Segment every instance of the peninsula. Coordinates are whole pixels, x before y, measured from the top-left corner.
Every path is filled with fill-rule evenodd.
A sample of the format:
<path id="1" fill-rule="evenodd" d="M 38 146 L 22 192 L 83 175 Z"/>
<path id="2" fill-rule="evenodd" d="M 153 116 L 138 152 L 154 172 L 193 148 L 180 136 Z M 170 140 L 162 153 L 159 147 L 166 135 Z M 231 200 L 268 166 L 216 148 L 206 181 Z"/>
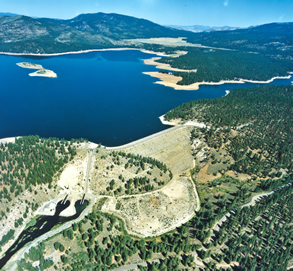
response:
<path id="1" fill-rule="evenodd" d="M 29 74 L 29 76 L 36 76 L 49 77 L 56 78 L 57 76 L 58 75 L 54 72 L 50 70 L 46 69 L 43 68 L 42 65 L 26 62 L 20 62 L 22 63 L 17 63 L 17 65 L 23 68 L 32 69 L 36 69 L 38 70 L 34 72 Z"/>

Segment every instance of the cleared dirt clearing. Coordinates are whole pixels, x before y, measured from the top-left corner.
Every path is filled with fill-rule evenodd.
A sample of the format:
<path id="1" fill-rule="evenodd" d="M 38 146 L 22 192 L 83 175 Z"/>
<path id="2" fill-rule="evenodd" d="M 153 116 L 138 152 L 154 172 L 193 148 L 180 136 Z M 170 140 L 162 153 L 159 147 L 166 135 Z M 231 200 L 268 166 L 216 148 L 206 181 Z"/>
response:
<path id="1" fill-rule="evenodd" d="M 142 237 L 156 236 L 169 231 L 179 226 L 187 221 L 194 216 L 195 212 L 199 207 L 197 195 L 193 183 L 186 177 L 181 177 L 172 180 L 168 185 L 161 189 L 156 191 L 140 195 L 122 196 L 117 198 L 111 197 L 108 198 L 101 208 L 102 211 L 112 213 L 123 219 L 127 230 L 130 234 Z"/>

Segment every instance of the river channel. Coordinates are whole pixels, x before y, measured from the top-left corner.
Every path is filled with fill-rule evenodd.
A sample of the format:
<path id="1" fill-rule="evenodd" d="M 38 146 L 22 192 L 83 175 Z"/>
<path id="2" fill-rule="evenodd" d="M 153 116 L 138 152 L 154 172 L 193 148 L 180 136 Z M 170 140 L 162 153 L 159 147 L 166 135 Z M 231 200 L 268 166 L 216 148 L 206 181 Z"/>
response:
<path id="1" fill-rule="evenodd" d="M 13 255 L 20 249 L 29 242 L 34 240 L 40 236 L 48 232 L 55 226 L 59 226 L 67 222 L 75 219 L 79 217 L 82 212 L 87 206 L 89 202 L 86 199 L 83 204 L 80 204 L 80 200 L 75 203 L 76 214 L 72 216 L 68 217 L 62 217 L 58 215 L 70 205 L 70 201 L 66 201 L 66 203 L 62 205 L 61 201 L 57 203 L 56 210 L 54 216 L 41 216 L 37 218 L 35 224 L 26 228 L 20 235 L 13 245 L 7 250 L 4 257 L 0 259 L 0 270 L 4 266 Z"/>

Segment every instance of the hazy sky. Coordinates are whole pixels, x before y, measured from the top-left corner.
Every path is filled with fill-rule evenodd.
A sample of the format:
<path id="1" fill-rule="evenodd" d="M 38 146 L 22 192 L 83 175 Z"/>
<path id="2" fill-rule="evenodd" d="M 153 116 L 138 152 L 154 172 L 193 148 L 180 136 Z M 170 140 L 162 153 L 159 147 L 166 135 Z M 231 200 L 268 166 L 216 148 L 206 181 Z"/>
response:
<path id="1" fill-rule="evenodd" d="M 31 16 L 57 18 L 67 19 L 72 18 L 82 13 L 93 13 L 97 12 L 116 13 L 147 19 L 159 24 L 168 25 L 172 24 L 177 25 L 197 25 L 220 26 L 238 26 L 243 27 L 268 23 L 273 22 L 286 22 L 293 21 L 293 0 L 0 0 L 0 12 L 8 12 Z"/>

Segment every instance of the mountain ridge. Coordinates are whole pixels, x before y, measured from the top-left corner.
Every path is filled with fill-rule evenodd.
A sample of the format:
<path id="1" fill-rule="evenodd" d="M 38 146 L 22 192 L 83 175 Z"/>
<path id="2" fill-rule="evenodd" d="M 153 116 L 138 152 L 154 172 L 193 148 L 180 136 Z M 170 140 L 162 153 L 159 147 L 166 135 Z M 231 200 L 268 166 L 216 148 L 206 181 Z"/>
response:
<path id="1" fill-rule="evenodd" d="M 273 23 L 241 29 L 229 30 L 223 30 L 194 33 L 190 31 L 175 29 L 157 24 L 145 19 L 141 19 L 129 16 L 113 13 L 108 14 L 100 12 L 99 13 L 81 14 L 71 19 L 66 19 L 34 18 L 22 15 L 12 16 L 0 16 L 0 52 L 12 53 L 35 54 L 43 54 L 60 53 L 85 50 L 96 49 L 132 47 L 135 48 L 147 48 L 164 50 L 165 46 L 148 46 L 134 42 L 130 43 L 128 40 L 155 38 L 171 38 L 186 37 L 188 42 L 218 48 L 223 48 L 244 51 L 279 55 L 286 56 L 286 55 L 293 56 L 293 23 Z"/>
<path id="2" fill-rule="evenodd" d="M 176 28 L 174 29 L 190 31 L 195 33 L 202 32 L 218 31 L 222 31 L 231 30 L 239 29 L 241 27 L 233 27 L 227 26 L 217 27 L 213 26 L 195 25 L 186 26 L 176 25 L 164 25 L 167 27 Z"/>

